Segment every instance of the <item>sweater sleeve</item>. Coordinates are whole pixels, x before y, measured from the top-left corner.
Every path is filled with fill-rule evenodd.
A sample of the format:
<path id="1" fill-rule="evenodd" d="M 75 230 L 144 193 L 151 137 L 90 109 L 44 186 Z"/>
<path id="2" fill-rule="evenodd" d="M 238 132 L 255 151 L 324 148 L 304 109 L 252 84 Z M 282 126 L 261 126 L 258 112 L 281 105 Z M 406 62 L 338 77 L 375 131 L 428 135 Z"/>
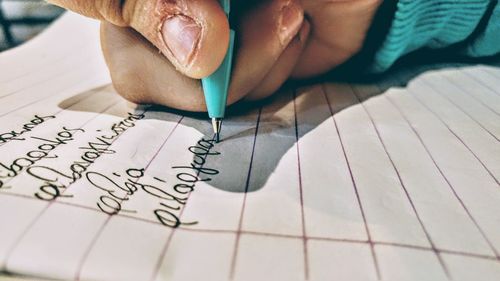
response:
<path id="1" fill-rule="evenodd" d="M 381 72 L 387 70 L 399 57 L 421 48 L 438 49 L 460 43 L 466 43 L 459 53 L 474 57 L 487 56 L 500 52 L 500 5 L 497 0 L 399 0 L 396 9 L 392 23 L 385 39 L 375 54 L 371 72 Z"/>
<path id="2" fill-rule="evenodd" d="M 495 7 L 494 5 L 490 18 L 486 20 L 486 25 L 485 29 L 471 44 L 467 46 L 465 50 L 465 54 L 474 57 L 491 56 L 500 53 L 500 4 L 497 0 Z"/>

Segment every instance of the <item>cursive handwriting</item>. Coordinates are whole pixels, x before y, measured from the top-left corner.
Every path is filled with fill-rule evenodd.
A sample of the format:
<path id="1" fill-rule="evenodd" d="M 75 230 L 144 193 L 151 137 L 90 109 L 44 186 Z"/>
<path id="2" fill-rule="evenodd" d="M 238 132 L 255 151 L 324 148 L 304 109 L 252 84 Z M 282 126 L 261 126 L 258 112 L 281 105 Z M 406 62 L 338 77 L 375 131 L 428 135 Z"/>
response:
<path id="1" fill-rule="evenodd" d="M 181 225 L 192 225 L 198 222 L 181 222 L 179 213 L 181 206 L 185 205 L 187 201 L 187 196 L 176 192 L 168 187 L 162 185 L 166 182 L 157 178 L 152 178 L 157 182 L 153 183 L 144 183 L 145 169 L 130 168 L 125 171 L 126 176 L 125 179 L 118 173 L 113 173 L 111 177 L 99 172 L 87 172 L 86 177 L 92 186 L 98 189 L 102 192 L 96 204 L 101 211 L 109 215 L 115 215 L 121 212 L 136 213 L 134 210 L 123 209 L 123 204 L 129 200 L 136 192 L 141 191 L 159 200 L 160 207 L 155 209 L 153 212 L 160 223 L 166 226 L 175 228 Z"/>
<path id="2" fill-rule="evenodd" d="M 114 154 L 116 152 L 110 148 L 114 141 L 119 138 L 122 134 L 130 128 L 135 126 L 136 122 L 144 118 L 145 114 L 137 114 L 129 113 L 127 117 L 116 123 L 112 124 L 108 132 L 97 137 L 83 146 L 78 148 L 81 152 L 79 158 L 70 164 L 66 172 L 57 170 L 46 166 L 32 166 L 27 169 L 28 174 L 42 181 L 39 191 L 35 193 L 35 197 L 39 199 L 50 201 L 62 196 L 62 191 L 83 177 L 90 166 L 104 154 Z"/>
<path id="3" fill-rule="evenodd" d="M 7 164 L 3 162 L 0 162 L 0 188 L 6 188 L 5 181 L 15 177 L 25 170 L 28 169 L 40 160 L 45 159 L 57 158 L 58 156 L 54 154 L 51 154 L 53 150 L 62 145 L 65 145 L 74 140 L 74 135 L 79 132 L 84 132 L 84 130 L 79 128 L 74 129 L 63 127 L 61 131 L 57 132 L 55 137 L 51 138 L 44 138 L 33 136 L 30 138 L 41 141 L 43 142 L 34 149 L 29 151 L 24 155 Z"/>
<path id="4" fill-rule="evenodd" d="M 207 140 L 202 138 L 195 146 L 190 146 L 188 150 L 193 156 L 193 160 L 189 165 L 183 166 L 175 166 L 171 168 L 178 171 L 176 177 L 180 182 L 174 186 L 174 190 L 182 194 L 188 194 L 193 191 L 197 182 L 204 182 L 212 180 L 209 176 L 217 175 L 220 172 L 211 168 L 204 167 L 208 156 L 220 155 L 220 152 L 211 151 L 215 144 L 215 140 Z"/>
<path id="5" fill-rule="evenodd" d="M 173 185 L 157 177 L 153 177 L 153 182 L 144 180 L 145 174 L 145 169 L 130 168 L 125 171 L 126 177 L 122 177 L 118 172 L 111 175 L 106 175 L 100 172 L 87 172 L 86 177 L 90 184 L 102 193 L 99 197 L 96 204 L 101 211 L 109 215 L 115 215 L 121 212 L 135 213 L 135 210 L 124 209 L 123 206 L 128 201 L 138 192 L 143 192 L 159 201 L 153 212 L 153 214 L 158 222 L 167 227 L 176 228 L 182 225 L 193 225 L 199 223 L 195 221 L 191 222 L 182 221 L 180 217 L 182 208 L 187 204 L 190 193 L 195 190 L 196 183 L 210 181 L 212 176 L 219 174 L 218 170 L 206 167 L 207 157 L 221 154 L 212 150 L 215 144 L 214 140 L 201 139 L 196 145 L 188 147 L 188 152 L 193 155 L 193 159 L 190 164 L 183 166 L 173 166 L 172 169 L 177 171 L 176 178 L 179 181 Z"/>
<path id="6" fill-rule="evenodd" d="M 13 140 L 20 141 L 24 140 L 26 139 L 21 137 L 21 136 L 26 133 L 31 131 L 36 127 L 45 122 L 46 120 L 56 118 L 56 116 L 44 116 L 34 115 L 34 117 L 27 123 L 23 124 L 21 129 L 19 130 L 13 130 L 9 132 L 0 133 L 0 146 L 4 145 L 5 144 L 10 141 L 15 141 Z"/>

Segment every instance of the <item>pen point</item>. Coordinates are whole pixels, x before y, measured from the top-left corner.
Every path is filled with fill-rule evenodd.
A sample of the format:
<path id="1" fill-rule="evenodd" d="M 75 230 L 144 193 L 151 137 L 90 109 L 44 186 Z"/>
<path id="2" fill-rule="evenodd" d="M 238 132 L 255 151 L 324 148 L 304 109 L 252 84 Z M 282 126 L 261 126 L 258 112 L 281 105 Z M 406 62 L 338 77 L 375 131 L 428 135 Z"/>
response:
<path id="1" fill-rule="evenodd" d="M 212 122 L 213 130 L 215 135 L 215 139 L 217 143 L 220 142 L 220 135 L 222 123 L 222 118 L 212 118 Z"/>

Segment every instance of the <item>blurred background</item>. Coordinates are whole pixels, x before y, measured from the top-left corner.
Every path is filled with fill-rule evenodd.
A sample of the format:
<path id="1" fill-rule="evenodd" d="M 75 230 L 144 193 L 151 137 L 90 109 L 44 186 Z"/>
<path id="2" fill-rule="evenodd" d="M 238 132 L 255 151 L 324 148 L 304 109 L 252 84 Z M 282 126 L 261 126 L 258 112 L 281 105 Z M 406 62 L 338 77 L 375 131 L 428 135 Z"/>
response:
<path id="1" fill-rule="evenodd" d="M 55 19 L 62 14 L 63 10 L 48 3 L 42 0 L 0 0 L 0 52 L 9 48 L 11 48 L 33 37 L 44 29 Z"/>

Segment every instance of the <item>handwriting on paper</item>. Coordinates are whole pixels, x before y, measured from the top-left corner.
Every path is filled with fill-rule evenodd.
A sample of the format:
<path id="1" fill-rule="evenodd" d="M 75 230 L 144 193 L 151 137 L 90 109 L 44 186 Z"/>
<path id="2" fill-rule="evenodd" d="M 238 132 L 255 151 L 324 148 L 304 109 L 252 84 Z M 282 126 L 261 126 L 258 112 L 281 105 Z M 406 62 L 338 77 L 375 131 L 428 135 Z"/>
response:
<path id="1" fill-rule="evenodd" d="M 34 117 L 28 122 L 22 125 L 21 129 L 13 130 L 12 130 L 8 132 L 0 133 L 0 146 L 1 146 L 10 141 L 21 141 L 26 139 L 21 136 L 24 134 L 31 131 L 38 126 L 50 119 L 52 119 L 56 117 L 52 115 L 48 116 L 44 116 L 34 115 Z"/>
<path id="2" fill-rule="evenodd" d="M 85 146 L 78 148 L 81 153 L 79 159 L 74 160 L 65 171 L 58 170 L 51 167 L 38 165 L 30 166 L 27 170 L 28 174 L 37 179 L 42 181 L 39 192 L 35 193 L 35 197 L 42 200 L 50 201 L 62 196 L 65 189 L 83 177 L 86 172 L 91 165 L 104 154 L 114 154 L 116 151 L 108 149 L 117 138 L 130 128 L 134 127 L 136 122 L 144 118 L 144 114 L 134 114 L 130 113 L 128 116 L 119 122 L 112 124 L 108 131 L 101 134 L 91 141 Z M 66 196 L 72 196 L 70 195 L 63 195 Z"/>
<path id="3" fill-rule="evenodd" d="M 45 116 L 37 115 L 18 130 L 13 130 L 2 135 L 0 145 L 12 141 L 26 141 L 30 140 L 34 147 L 24 152 L 11 162 L 0 161 L 0 188 L 6 188 L 9 181 L 21 175 L 33 178 L 39 185 L 33 196 L 38 199 L 46 201 L 51 201 L 61 197 L 74 197 L 66 190 L 73 184 L 82 179 L 87 180 L 91 186 L 99 190 L 99 195 L 95 200 L 95 206 L 101 211 L 109 215 L 114 215 L 121 212 L 132 214 L 140 212 L 126 207 L 127 203 L 139 192 L 154 199 L 155 205 L 150 216 L 165 226 L 176 228 L 182 225 L 194 225 L 196 221 L 187 222 L 180 219 L 180 212 L 187 203 L 190 193 L 194 191 L 197 183 L 211 181 L 213 177 L 219 174 L 218 170 L 208 167 L 209 158 L 220 155 L 220 152 L 214 151 L 215 140 L 202 138 L 194 145 L 187 147 L 186 153 L 192 155 L 192 161 L 170 167 L 175 175 L 175 179 L 167 181 L 157 177 L 147 176 L 145 168 L 129 168 L 119 172 L 105 172 L 92 170 L 91 166 L 104 155 L 112 155 L 116 153 L 112 145 L 119 137 L 129 129 L 136 126 L 137 122 L 146 116 L 141 113 L 130 113 L 125 118 L 102 129 L 95 131 L 82 128 L 72 128 L 64 126 L 49 136 L 32 135 L 28 137 L 22 136 L 55 116 Z M 51 165 L 51 161 L 41 161 L 60 158 L 56 149 L 62 146 L 71 145 L 76 139 L 89 134 L 93 134 L 90 140 L 83 145 L 73 145 L 78 152 L 78 157 L 70 161 L 64 167 Z"/>
<path id="4" fill-rule="evenodd" d="M 174 186 L 174 189 L 181 194 L 189 194 L 189 192 L 193 191 L 196 183 L 200 181 L 208 181 L 212 180 L 208 176 L 218 175 L 219 171 L 204 166 L 208 156 L 220 155 L 221 154 L 210 150 L 214 147 L 215 140 L 209 140 L 201 139 L 196 145 L 188 148 L 189 152 L 193 154 L 193 162 L 186 166 L 174 166 L 173 169 L 178 171 L 176 177 L 180 182 Z"/>
<path id="5" fill-rule="evenodd" d="M 45 138 L 34 136 L 30 138 L 36 140 L 43 142 L 35 148 L 27 152 L 22 156 L 9 163 L 0 162 L 0 188 L 7 188 L 5 185 L 5 181 L 15 177 L 25 170 L 29 170 L 33 165 L 42 160 L 45 159 L 57 158 L 59 156 L 51 153 L 59 146 L 67 144 L 74 140 L 74 135 L 85 130 L 78 128 L 72 128 L 62 127 L 62 129 L 50 138 Z"/>
<path id="6" fill-rule="evenodd" d="M 86 173 L 86 177 L 93 187 L 99 189 L 102 193 L 96 204 L 99 209 L 103 212 L 110 215 L 118 214 L 119 212 L 136 213 L 136 210 L 126 209 L 123 206 L 138 192 L 143 192 L 159 201 L 153 212 L 153 214 L 157 221 L 166 226 L 174 228 L 184 225 L 192 225 L 198 223 L 181 221 L 180 216 L 180 212 L 183 206 L 187 204 L 189 194 L 195 190 L 195 186 L 197 182 L 208 181 L 212 180 L 209 176 L 217 175 L 220 172 L 211 168 L 205 167 L 209 156 L 221 155 L 219 152 L 211 151 L 214 147 L 214 140 L 209 140 L 201 139 L 197 144 L 188 148 L 189 153 L 193 154 L 193 161 L 188 165 L 171 167 L 177 172 L 176 178 L 179 182 L 172 185 L 157 177 L 147 178 L 145 172 L 145 168 L 129 168 L 123 173 L 112 173 L 110 176 L 99 172 L 94 172 L 90 171 Z"/>

